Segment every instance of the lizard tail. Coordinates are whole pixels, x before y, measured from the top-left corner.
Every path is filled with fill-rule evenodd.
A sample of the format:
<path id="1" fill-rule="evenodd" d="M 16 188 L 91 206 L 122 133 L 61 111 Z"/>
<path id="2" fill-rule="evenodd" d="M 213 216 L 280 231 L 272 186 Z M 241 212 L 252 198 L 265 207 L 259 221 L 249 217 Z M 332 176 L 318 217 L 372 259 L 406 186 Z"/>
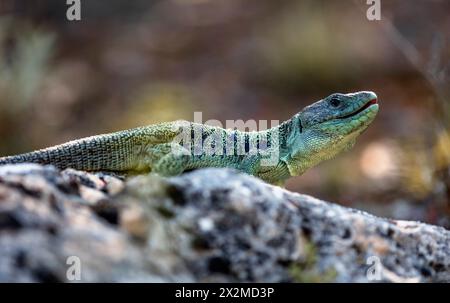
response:
<path id="1" fill-rule="evenodd" d="M 32 152 L 21 154 L 13 156 L 9 156 L 0 158 L 0 165 L 12 164 L 27 163 L 48 164 L 52 164 L 60 168 L 66 168 L 63 161 L 61 156 L 55 153 L 50 150 L 41 150 Z"/>
<path id="2" fill-rule="evenodd" d="M 99 140 L 96 136 L 66 143 L 61 145 L 13 156 L 9 156 L 0 158 L 0 165 L 10 164 L 25 163 L 49 164 L 61 169 L 70 168 L 89 171 L 109 170 L 114 171 L 123 171 L 132 169 L 133 165 L 132 153 L 131 149 L 132 145 L 117 136 L 112 135 Z"/>
<path id="3" fill-rule="evenodd" d="M 12 156 L 2 157 L 0 159 L 0 165 L 13 164 L 30 162 L 34 162 L 35 161 L 28 160 L 24 153 L 23 155 Z"/>

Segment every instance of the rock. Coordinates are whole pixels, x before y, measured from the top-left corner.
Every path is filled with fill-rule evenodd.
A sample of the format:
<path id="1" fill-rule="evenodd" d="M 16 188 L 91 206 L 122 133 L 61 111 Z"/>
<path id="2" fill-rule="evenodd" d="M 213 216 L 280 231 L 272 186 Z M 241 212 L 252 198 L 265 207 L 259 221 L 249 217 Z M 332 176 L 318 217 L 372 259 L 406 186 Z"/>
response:
<path id="1" fill-rule="evenodd" d="M 443 228 L 417 222 L 397 221 L 376 217 L 367 213 L 343 207 L 266 184 L 258 179 L 229 169 L 203 169 L 166 179 L 151 175 L 139 176 L 127 179 L 104 173 L 93 174 L 72 170 L 58 171 L 53 166 L 25 165 L 0 166 L 0 281 L 117 282 L 131 281 L 154 282 L 364 282 L 450 282 L 450 232 Z"/>

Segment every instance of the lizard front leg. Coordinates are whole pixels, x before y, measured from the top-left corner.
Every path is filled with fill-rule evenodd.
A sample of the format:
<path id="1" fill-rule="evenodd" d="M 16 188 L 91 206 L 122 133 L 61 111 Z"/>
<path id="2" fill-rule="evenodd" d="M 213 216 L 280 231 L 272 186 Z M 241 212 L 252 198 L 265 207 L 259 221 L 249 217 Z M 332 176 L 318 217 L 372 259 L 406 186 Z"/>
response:
<path id="1" fill-rule="evenodd" d="M 263 166 L 261 161 L 261 157 L 256 155 L 250 155 L 243 160 L 241 164 L 241 170 L 247 173 L 255 176 L 269 183 L 283 187 L 284 185 L 284 180 L 279 180 L 278 178 L 274 178 L 273 173 L 274 168 L 269 166 Z"/>
<path id="2" fill-rule="evenodd" d="M 287 169 L 283 162 L 279 162 L 275 165 L 263 165 L 262 160 L 263 159 L 257 158 L 252 161 L 252 164 L 249 166 L 253 169 L 250 173 L 254 175 L 268 183 L 282 187 L 285 187 L 285 182 L 287 178 Z"/>
<path id="3" fill-rule="evenodd" d="M 173 176 L 181 174 L 186 169 L 188 164 L 191 157 L 191 153 L 186 149 L 178 144 L 172 143 L 174 144 L 160 144 L 154 147 L 155 151 L 160 154 L 162 154 L 158 158 L 151 166 L 151 171 L 163 176 Z"/>

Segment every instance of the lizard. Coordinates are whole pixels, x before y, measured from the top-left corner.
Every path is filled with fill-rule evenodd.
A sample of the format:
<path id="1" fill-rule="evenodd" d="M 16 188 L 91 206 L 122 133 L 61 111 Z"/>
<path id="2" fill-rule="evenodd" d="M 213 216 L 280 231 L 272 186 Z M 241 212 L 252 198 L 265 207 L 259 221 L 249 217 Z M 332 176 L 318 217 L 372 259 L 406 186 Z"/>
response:
<path id="1" fill-rule="evenodd" d="M 163 176 L 174 176 L 186 171 L 204 167 L 227 167 L 236 169 L 255 176 L 269 183 L 283 185 L 288 178 L 303 174 L 306 170 L 351 148 L 355 143 L 356 139 L 373 121 L 380 109 L 376 94 L 370 91 L 362 91 L 353 93 L 335 93 L 306 107 L 286 121 L 266 130 L 247 132 L 234 129 L 228 129 L 180 120 L 152 125 L 79 139 L 59 145 L 22 154 L 0 158 L 0 165 L 19 163 L 36 163 L 53 165 L 61 169 L 70 168 L 88 171 L 109 171 L 127 174 L 156 173 Z M 255 145 L 262 150 L 271 150 L 270 156 L 276 155 L 273 162 L 264 164 L 267 155 L 262 152 L 250 153 L 250 142 Z M 211 136 L 218 134 L 220 139 L 212 140 L 211 148 L 216 148 L 215 152 L 207 152 L 201 148 Z M 229 143 L 233 150 L 221 152 L 223 148 L 217 143 Z M 184 145 L 190 139 L 195 142 L 189 146 Z M 243 146 L 238 154 L 238 145 Z"/>

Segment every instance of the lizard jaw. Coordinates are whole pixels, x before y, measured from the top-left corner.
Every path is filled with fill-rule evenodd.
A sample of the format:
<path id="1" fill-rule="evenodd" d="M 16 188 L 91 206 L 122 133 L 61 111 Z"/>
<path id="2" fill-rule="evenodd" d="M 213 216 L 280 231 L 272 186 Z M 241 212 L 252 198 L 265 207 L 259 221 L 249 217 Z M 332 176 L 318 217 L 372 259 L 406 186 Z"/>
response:
<path id="1" fill-rule="evenodd" d="M 377 99 L 378 98 L 374 98 L 374 99 L 369 100 L 366 104 L 361 107 L 361 108 L 354 112 L 346 115 L 344 116 L 338 117 L 335 119 L 345 119 L 356 115 L 367 109 L 373 105 L 374 105 L 378 104 Z"/>

